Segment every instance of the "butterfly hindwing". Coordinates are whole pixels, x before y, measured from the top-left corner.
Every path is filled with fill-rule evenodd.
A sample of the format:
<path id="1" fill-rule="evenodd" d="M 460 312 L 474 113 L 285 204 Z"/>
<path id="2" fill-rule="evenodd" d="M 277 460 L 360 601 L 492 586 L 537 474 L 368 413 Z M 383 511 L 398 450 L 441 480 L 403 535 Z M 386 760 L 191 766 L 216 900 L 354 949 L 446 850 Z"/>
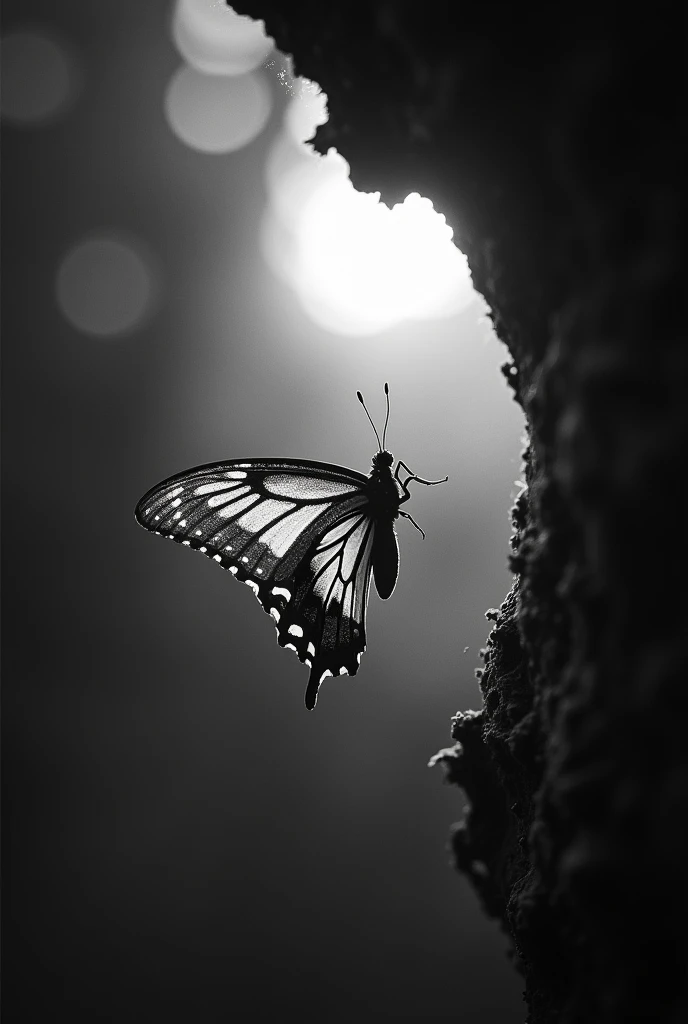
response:
<path id="1" fill-rule="evenodd" d="M 135 517 L 143 527 L 205 553 L 247 584 L 277 624 L 279 645 L 293 649 L 312 670 L 305 702 L 312 708 L 324 674 L 355 674 L 365 645 L 365 618 L 376 524 L 368 513 L 367 477 L 341 467 L 302 460 L 247 459 L 206 465 L 171 478 L 151 489 L 138 504 Z"/>
<path id="2" fill-rule="evenodd" d="M 365 621 L 371 572 L 373 543 L 376 525 L 364 510 L 345 515 L 316 539 L 291 580 L 294 590 L 292 601 L 287 602 L 279 617 L 278 642 L 283 646 L 290 646 L 311 669 L 306 698 L 306 706 L 313 709 L 321 682 L 327 675 L 356 674 L 366 643 Z"/>

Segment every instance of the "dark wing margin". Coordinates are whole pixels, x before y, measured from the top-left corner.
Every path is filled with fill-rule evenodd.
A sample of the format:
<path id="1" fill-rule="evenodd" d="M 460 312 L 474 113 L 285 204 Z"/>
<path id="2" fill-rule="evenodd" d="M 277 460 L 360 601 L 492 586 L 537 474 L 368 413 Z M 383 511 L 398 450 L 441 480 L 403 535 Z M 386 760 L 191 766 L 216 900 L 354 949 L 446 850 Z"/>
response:
<path id="1" fill-rule="evenodd" d="M 206 554 L 251 588 L 265 610 L 276 621 L 279 645 L 292 649 L 311 670 L 305 701 L 310 710 L 315 706 L 318 689 L 326 675 L 356 674 L 365 643 L 365 621 L 375 524 L 367 513 L 366 476 L 341 467 L 306 460 L 246 459 L 206 465 L 177 475 L 152 488 L 136 506 L 135 517 L 142 527 Z"/>

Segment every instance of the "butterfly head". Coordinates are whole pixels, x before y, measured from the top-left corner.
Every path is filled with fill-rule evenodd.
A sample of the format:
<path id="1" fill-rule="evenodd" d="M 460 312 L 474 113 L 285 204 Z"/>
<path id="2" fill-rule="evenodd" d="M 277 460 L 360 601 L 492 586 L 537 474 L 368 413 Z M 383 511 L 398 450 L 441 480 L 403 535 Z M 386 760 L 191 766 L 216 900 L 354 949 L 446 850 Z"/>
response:
<path id="1" fill-rule="evenodd" d="M 373 469 L 379 469 L 385 467 L 390 468 L 394 462 L 394 458 L 392 453 L 386 450 L 380 450 L 373 455 L 372 462 Z"/>

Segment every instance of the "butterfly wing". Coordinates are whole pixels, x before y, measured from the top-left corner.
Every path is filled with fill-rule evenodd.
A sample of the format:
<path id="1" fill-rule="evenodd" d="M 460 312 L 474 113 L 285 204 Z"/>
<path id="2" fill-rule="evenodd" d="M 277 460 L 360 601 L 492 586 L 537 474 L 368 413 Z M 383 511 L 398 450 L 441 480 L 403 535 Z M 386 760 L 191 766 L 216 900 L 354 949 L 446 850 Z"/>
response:
<path id="1" fill-rule="evenodd" d="M 309 709 L 315 705 L 318 687 L 327 674 L 356 673 L 365 644 L 365 617 L 370 578 L 375 524 L 369 513 L 366 476 L 341 467 L 303 460 L 246 459 L 206 465 L 175 476 L 152 488 L 138 504 L 134 515 L 142 527 L 205 553 L 250 587 L 267 613 L 276 621 L 279 645 L 292 649 L 312 669 L 305 701 Z"/>
<path id="2" fill-rule="evenodd" d="M 279 644 L 293 647 L 300 659 L 312 666 L 305 698 L 306 706 L 311 710 L 315 705 L 320 685 L 327 676 L 347 674 L 355 676 L 366 644 L 365 621 L 371 574 L 375 523 L 364 508 L 345 515 L 315 539 L 293 578 L 294 595 L 292 600 L 287 602 L 280 618 Z"/>

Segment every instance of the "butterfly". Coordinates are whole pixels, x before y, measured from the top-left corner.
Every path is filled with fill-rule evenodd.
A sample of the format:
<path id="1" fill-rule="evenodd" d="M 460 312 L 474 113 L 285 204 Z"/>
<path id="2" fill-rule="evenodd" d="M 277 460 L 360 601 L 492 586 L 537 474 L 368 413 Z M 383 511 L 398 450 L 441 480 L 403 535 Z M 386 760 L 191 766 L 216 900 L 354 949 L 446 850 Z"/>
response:
<path id="1" fill-rule="evenodd" d="M 408 519 L 426 537 L 414 519 L 399 507 L 411 498 L 408 486 L 411 480 L 430 486 L 448 480 L 423 480 L 399 459 L 393 474 L 394 457 L 384 446 L 389 415 L 389 386 L 385 384 L 387 410 L 382 442 L 360 392 L 356 393 L 373 427 L 379 445 L 368 476 L 340 466 L 308 460 L 265 458 L 240 459 L 203 465 L 174 476 L 151 488 L 140 500 L 135 511 L 136 521 L 146 529 L 204 553 L 249 587 L 276 624 L 279 645 L 290 649 L 311 669 L 305 696 L 306 708 L 313 710 L 322 681 L 330 675 L 356 674 L 366 645 L 366 614 L 371 575 L 380 599 L 390 598 L 398 578 L 399 556 L 394 520 L 400 516 Z"/>

